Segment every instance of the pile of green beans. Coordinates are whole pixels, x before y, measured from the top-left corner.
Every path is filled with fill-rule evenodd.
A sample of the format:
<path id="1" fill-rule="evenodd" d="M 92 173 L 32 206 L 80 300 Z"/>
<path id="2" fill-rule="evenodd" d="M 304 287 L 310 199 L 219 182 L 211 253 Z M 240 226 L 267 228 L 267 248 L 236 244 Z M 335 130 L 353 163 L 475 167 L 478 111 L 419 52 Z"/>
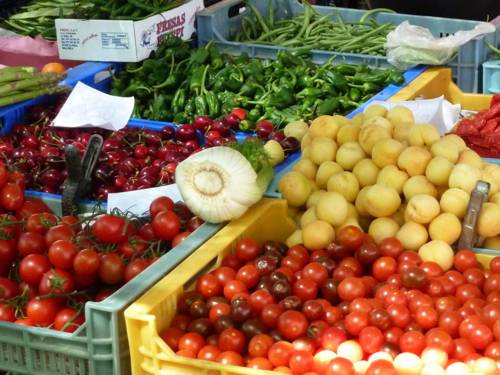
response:
<path id="1" fill-rule="evenodd" d="M 149 17 L 153 15 L 167 11 L 182 4 L 183 0 L 93 0 L 95 7 L 95 14 L 91 18 L 98 19 L 133 20 L 135 21 Z"/>
<path id="2" fill-rule="evenodd" d="M 379 24 L 370 17 L 377 13 L 384 12 L 395 13 L 391 9 L 378 8 L 368 11 L 362 16 L 358 22 L 344 22 L 337 11 L 327 15 L 322 15 L 304 0 L 304 12 L 290 19 L 275 20 L 272 0 L 269 0 L 268 13 L 266 18 L 253 4 L 246 2 L 252 14 L 242 19 L 242 30 L 235 36 L 234 41 L 280 46 L 291 48 L 318 49 L 346 53 L 352 53 L 374 55 L 385 55 L 384 46 L 387 34 L 394 29 L 394 25 L 387 23 Z"/>

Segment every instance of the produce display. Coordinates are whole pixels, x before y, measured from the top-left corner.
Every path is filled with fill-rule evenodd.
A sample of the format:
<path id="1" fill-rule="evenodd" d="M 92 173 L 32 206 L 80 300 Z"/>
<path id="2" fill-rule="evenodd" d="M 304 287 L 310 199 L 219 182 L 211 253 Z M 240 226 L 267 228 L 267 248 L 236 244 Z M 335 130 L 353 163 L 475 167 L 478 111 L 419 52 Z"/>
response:
<path id="1" fill-rule="evenodd" d="M 113 79 L 112 94 L 122 96 L 135 96 L 136 102 L 133 117 L 171 121 L 178 123 L 191 122 L 196 115 L 207 115 L 214 118 L 227 114 L 236 106 L 248 110 L 247 120 L 239 125 L 242 130 L 253 129 L 256 123 L 267 119 L 279 128 L 294 120 L 307 120 L 323 114 L 348 113 L 391 83 L 401 84 L 405 80 L 400 72 L 390 69 L 374 69 L 367 66 L 327 62 L 321 65 L 315 65 L 307 58 L 308 52 L 298 52 L 280 51 L 276 60 L 251 59 L 245 54 L 234 56 L 219 53 L 216 47 L 210 43 L 201 49 L 194 49 L 178 38 L 170 35 L 149 58 L 140 63 L 127 64 Z"/>
<path id="2" fill-rule="evenodd" d="M 195 280 L 193 289 L 186 290 L 178 297 L 176 313 L 169 325 L 160 332 L 161 337 L 177 356 L 254 369 L 301 375 L 407 374 L 411 375 L 468 374 L 498 374 L 497 365 L 500 360 L 500 308 L 499 302 L 500 256 L 491 260 L 489 271 L 485 271 L 477 261 L 473 251 L 464 248 L 451 257 L 451 265 L 445 270 L 437 262 L 427 261 L 414 251 L 405 250 L 398 239 L 390 236 L 377 245 L 374 238 L 353 225 L 339 230 L 337 240 L 320 249 L 307 248 L 302 245 L 287 246 L 273 241 L 258 242 L 251 238 L 243 238 L 234 244 L 233 254 L 225 256 L 219 265 Z"/>
<path id="3" fill-rule="evenodd" d="M 462 222 L 468 206 L 470 195 L 479 179 L 490 183 L 489 198 L 480 211 L 476 229 L 479 236 L 485 240 L 483 246 L 492 249 L 500 249 L 500 166 L 484 163 L 476 152 L 468 148 L 462 138 L 454 133 L 441 137 L 432 124 L 415 124 L 413 113 L 405 106 L 397 106 L 388 111 L 383 106 L 373 105 L 351 120 L 340 116 L 321 116 L 312 121 L 306 133 L 296 133 L 301 142 L 302 157 L 279 182 L 279 190 L 291 208 L 290 213 L 301 227 L 287 240 L 288 246 L 302 244 L 313 250 L 325 248 L 344 226 L 352 225 L 365 229 L 379 244 L 385 237 L 398 237 L 406 250 L 418 251 L 423 261 L 436 261 L 446 272 L 452 265 L 453 251 L 451 246 L 459 239 L 462 229 Z"/>
<path id="4" fill-rule="evenodd" d="M 385 46 L 387 34 L 394 29 L 394 25 L 389 23 L 379 24 L 371 18 L 375 14 L 382 12 L 395 13 L 388 9 L 373 9 L 367 12 L 356 22 L 345 22 L 339 14 L 334 9 L 330 14 L 322 15 L 311 5 L 307 2 L 303 2 L 305 12 L 291 18 L 283 19 L 274 19 L 273 1 L 269 0 L 267 18 L 250 2 L 246 2 L 253 15 L 242 18 L 241 30 L 235 35 L 234 40 L 240 42 L 250 42 L 259 44 L 280 46 L 289 48 L 304 49 L 313 49 L 333 51 L 345 53 L 352 53 L 385 56 Z"/>
<path id="5" fill-rule="evenodd" d="M 64 77 L 61 71 L 51 72 L 47 69 L 46 71 L 38 72 L 34 67 L 7 67 L 0 69 L 0 107 L 35 98 L 43 95 L 61 93 L 68 91 L 67 87 L 61 86 L 57 85 Z"/>
<path id="6" fill-rule="evenodd" d="M 454 132 L 464 139 L 467 145 L 483 157 L 500 158 L 500 95 L 494 95 L 491 104 L 490 109 L 482 111 L 475 115 L 461 120 L 457 125 Z"/>
<path id="7" fill-rule="evenodd" d="M 71 216 L 59 218 L 52 214 L 43 202 L 23 197 L 24 189 L 24 176 L 16 172 L 9 173 L 4 164 L 0 162 L 0 207 L 3 212 L 0 216 L 0 320 L 27 326 L 39 326 L 72 333 L 84 322 L 83 305 L 88 301 L 102 301 L 120 287 L 139 274 L 157 259 L 186 238 L 193 231 L 204 222 L 192 215 L 183 203 L 174 203 L 169 197 L 160 197 L 152 202 L 149 210 L 150 218 L 145 219 L 117 213 L 102 215 L 96 214 L 83 219 Z"/>
<path id="8" fill-rule="evenodd" d="M 50 40 L 56 40 L 55 19 L 61 18 L 128 20 L 139 20 L 166 11 L 182 4 L 182 0 L 161 0 L 157 1 L 149 0 L 104 1 L 74 0 L 58 0 L 49 2 L 42 0 L 32 0 L 7 19 L 0 23 L 1 27 L 11 30 L 19 34 L 34 37 L 40 35 L 45 39 Z"/>
<path id="9" fill-rule="evenodd" d="M 500 58 L 500 50 L 499 48 L 494 46 L 490 44 L 488 44 L 488 47 L 491 52 L 493 57 L 496 58 Z"/>

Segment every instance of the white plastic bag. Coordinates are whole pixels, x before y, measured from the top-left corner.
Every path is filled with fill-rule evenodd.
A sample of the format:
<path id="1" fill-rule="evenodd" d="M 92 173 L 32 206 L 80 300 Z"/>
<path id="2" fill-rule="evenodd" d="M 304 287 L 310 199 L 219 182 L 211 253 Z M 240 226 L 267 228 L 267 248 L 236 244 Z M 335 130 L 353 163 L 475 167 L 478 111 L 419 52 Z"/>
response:
<path id="1" fill-rule="evenodd" d="M 437 38 L 433 36 L 429 29 L 410 24 L 408 21 L 404 21 L 388 34 L 386 44 L 387 55 L 389 63 L 400 69 L 407 69 L 419 64 L 436 65 L 440 65 L 445 63 L 454 56 L 460 46 L 477 37 L 490 33 L 495 32 L 495 27 L 492 23 L 480 22 L 474 29 L 466 31 L 459 31 L 452 35 L 441 38 Z"/>

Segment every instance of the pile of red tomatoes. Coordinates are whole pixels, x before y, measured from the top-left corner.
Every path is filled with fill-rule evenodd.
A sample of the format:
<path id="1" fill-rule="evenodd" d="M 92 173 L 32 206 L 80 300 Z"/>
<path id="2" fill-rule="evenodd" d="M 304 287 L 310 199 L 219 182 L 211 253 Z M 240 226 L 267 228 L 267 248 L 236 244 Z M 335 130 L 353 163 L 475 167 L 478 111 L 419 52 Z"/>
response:
<path id="1" fill-rule="evenodd" d="M 310 251 L 301 245 L 290 247 L 270 240 L 260 244 L 250 238 L 241 239 L 235 246 L 234 254 L 226 256 L 219 267 L 197 279 L 194 290 L 184 292 L 178 300 L 177 313 L 170 325 L 160 336 L 180 356 L 263 370 L 272 370 L 285 373 L 314 375 L 389 374 L 498 374 L 497 365 L 500 361 L 500 256 L 492 259 L 489 271 L 482 268 L 471 250 L 463 249 L 455 254 L 453 269 L 444 272 L 435 262 L 423 262 L 416 252 L 404 251 L 398 239 L 388 238 L 377 245 L 370 236 L 351 226 L 340 231 L 336 242 L 322 250 Z"/>

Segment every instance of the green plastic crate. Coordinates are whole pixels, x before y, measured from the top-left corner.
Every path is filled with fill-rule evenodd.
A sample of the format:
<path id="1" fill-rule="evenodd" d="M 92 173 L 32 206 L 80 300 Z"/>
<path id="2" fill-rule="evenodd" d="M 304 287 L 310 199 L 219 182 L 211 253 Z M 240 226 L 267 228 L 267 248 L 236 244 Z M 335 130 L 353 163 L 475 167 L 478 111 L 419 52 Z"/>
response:
<path id="1" fill-rule="evenodd" d="M 217 232 L 223 225 L 204 224 L 194 232 L 184 241 L 164 255 L 139 275 L 102 302 L 88 302 L 85 306 L 85 322 L 75 333 L 66 333 L 38 327 L 27 327 L 6 322 L 0 322 L 0 369 L 8 372 L 13 375 L 130 375 L 130 358 L 123 312 L 127 306 L 135 300 Z"/>

